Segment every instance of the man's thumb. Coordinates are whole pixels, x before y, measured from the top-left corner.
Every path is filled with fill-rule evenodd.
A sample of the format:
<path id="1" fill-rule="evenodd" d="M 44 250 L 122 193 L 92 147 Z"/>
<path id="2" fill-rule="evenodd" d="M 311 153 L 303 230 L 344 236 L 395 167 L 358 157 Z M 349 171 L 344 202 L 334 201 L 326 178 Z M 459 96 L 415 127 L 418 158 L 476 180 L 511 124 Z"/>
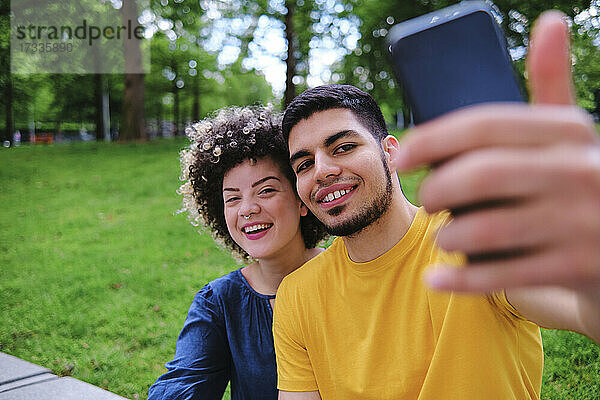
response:
<path id="1" fill-rule="evenodd" d="M 565 15 L 557 11 L 546 11 L 537 19 L 532 30 L 529 53 L 527 60 L 527 66 L 530 94 L 534 103 L 541 104 L 575 104 L 575 99 L 571 71 L 570 37 Z"/>

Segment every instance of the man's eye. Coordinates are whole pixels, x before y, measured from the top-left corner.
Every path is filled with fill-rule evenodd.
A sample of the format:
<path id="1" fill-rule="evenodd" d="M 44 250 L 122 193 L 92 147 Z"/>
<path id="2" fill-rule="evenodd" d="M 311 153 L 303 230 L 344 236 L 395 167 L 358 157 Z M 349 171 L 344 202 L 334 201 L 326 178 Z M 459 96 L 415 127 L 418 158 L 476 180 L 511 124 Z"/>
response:
<path id="1" fill-rule="evenodd" d="M 296 167 L 296 172 L 297 174 L 306 169 L 312 165 L 312 161 L 310 160 L 306 160 L 302 162 Z"/>
<path id="2" fill-rule="evenodd" d="M 343 144 L 335 149 L 334 154 L 343 153 L 349 151 L 353 149 L 358 145 L 354 144 Z"/>

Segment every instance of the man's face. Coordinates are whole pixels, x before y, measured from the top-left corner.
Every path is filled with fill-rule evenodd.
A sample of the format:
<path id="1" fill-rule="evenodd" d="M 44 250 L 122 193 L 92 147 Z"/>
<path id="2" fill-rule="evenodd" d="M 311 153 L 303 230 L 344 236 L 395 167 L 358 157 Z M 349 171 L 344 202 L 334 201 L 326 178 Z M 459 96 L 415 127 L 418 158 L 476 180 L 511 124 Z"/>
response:
<path id="1" fill-rule="evenodd" d="M 381 146 L 350 110 L 337 108 L 318 112 L 294 126 L 289 135 L 290 160 L 297 177 L 297 190 L 300 198 L 333 235 L 348 236 L 355 234 L 379 219 L 387 210 L 391 202 L 392 184 L 389 169 Z"/>

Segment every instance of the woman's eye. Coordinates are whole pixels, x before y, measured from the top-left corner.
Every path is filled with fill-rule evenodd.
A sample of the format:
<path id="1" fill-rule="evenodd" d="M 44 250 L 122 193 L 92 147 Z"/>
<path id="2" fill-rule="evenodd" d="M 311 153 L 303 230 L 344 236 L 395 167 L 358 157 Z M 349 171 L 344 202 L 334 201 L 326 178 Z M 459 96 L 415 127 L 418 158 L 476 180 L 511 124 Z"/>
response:
<path id="1" fill-rule="evenodd" d="M 271 193 L 277 191 L 273 188 L 264 188 L 266 189 L 262 189 L 259 193 L 260 194 L 266 194 Z"/>
<path id="2" fill-rule="evenodd" d="M 356 144 L 344 144 L 335 149 L 334 154 L 343 153 L 351 150 L 356 147 Z"/>
<path id="3" fill-rule="evenodd" d="M 231 203 L 237 200 L 239 200 L 239 197 L 230 197 L 225 200 L 225 203 Z"/>

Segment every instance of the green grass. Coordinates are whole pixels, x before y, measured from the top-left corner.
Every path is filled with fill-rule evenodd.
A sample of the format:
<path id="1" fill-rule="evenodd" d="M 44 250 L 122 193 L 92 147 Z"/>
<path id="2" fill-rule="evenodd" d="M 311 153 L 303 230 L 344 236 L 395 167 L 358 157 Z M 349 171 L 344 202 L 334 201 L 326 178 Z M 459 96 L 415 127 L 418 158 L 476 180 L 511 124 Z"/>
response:
<path id="1" fill-rule="evenodd" d="M 178 184 L 178 151 L 184 144 L 183 140 L 154 142 L 142 145 L 94 144 L 46 147 L 24 147 L 0 152 L 0 168 L 2 207 L 0 213 L 0 286 L 0 350 L 50 368 L 58 375 L 71 375 L 125 396 L 145 398 L 149 386 L 163 370 L 163 363 L 173 357 L 174 343 L 194 294 L 207 282 L 235 268 L 235 263 L 225 254 L 219 251 L 207 235 L 199 236 L 183 215 L 173 216 L 181 201 L 175 193 Z"/>
<path id="2" fill-rule="evenodd" d="M 58 375 L 69 375 L 130 398 L 146 398 L 148 388 L 163 371 L 163 364 L 172 358 L 176 339 L 193 296 L 205 283 L 238 267 L 231 258 L 216 247 L 208 235 L 199 235 L 183 215 L 173 215 L 181 200 L 175 193 L 179 183 L 178 151 L 186 144 L 182 139 L 128 145 L 85 143 L 61 146 L 27 146 L 0 150 L 0 350 L 52 369 Z M 543 394 L 544 399 L 600 399 L 600 349 L 582 336 L 565 332 L 543 331 L 546 354 Z M 404 193 L 412 200 L 422 172 L 403 178 Z"/>

